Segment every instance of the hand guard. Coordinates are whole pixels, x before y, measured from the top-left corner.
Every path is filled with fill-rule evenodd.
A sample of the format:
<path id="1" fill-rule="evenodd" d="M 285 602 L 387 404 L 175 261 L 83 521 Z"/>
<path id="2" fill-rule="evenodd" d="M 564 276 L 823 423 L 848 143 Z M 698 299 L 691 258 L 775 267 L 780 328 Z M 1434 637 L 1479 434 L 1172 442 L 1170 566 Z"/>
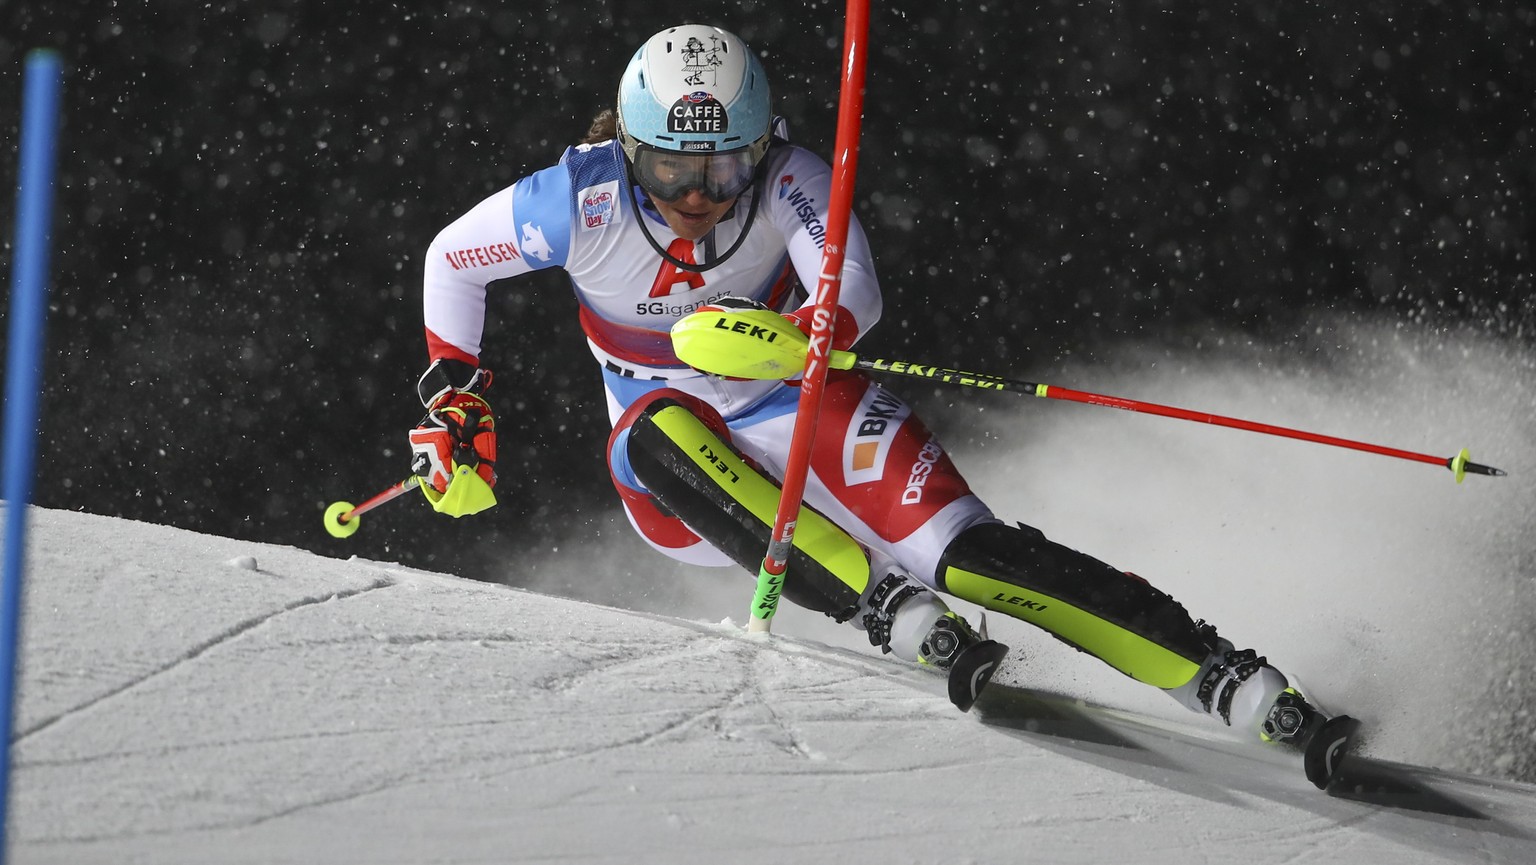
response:
<path id="1" fill-rule="evenodd" d="M 796 310 L 788 314 L 777 313 L 757 301 L 734 297 L 725 297 L 703 307 L 674 324 L 670 331 L 674 351 L 679 359 L 698 371 L 729 380 L 751 380 L 792 379 L 804 371 L 814 309 Z M 851 314 L 840 314 L 832 338 L 833 368 L 848 369 L 848 365 L 838 366 L 836 355 L 840 353 L 851 359 L 840 346 L 853 343 L 859 333 Z"/>
<path id="2" fill-rule="evenodd" d="M 489 405 L 477 392 L 489 384 L 490 374 L 455 361 L 439 361 L 423 376 L 421 390 L 434 387 L 426 416 L 409 435 L 412 458 L 411 471 L 423 479 L 421 488 L 434 509 L 458 517 L 478 512 L 496 504 L 491 488 L 495 484 L 496 440 L 494 415 Z M 450 384 L 437 389 L 430 381 L 434 377 L 450 382 L 460 378 L 476 390 L 461 390 Z M 470 370 L 470 376 L 460 376 L 456 366 Z"/>
<path id="3" fill-rule="evenodd" d="M 727 296 L 718 299 L 709 304 L 699 308 L 696 314 L 714 312 L 729 312 L 733 313 L 752 312 L 771 313 L 771 311 L 765 304 L 752 299 L 733 296 Z M 743 377 L 723 374 L 714 369 L 709 369 L 696 366 L 692 368 L 700 372 L 730 381 L 745 381 L 750 379 Z M 793 322 L 798 328 L 799 322 Z"/>
<path id="4" fill-rule="evenodd" d="M 832 349 L 847 351 L 859 338 L 858 326 L 851 313 L 840 306 L 832 334 Z M 718 299 L 699 311 L 719 311 L 742 312 L 750 310 L 769 310 L 767 306 L 758 301 L 740 297 L 729 296 Z M 781 314 L 807 337 L 812 335 L 812 318 L 815 306 L 805 306 Z"/>

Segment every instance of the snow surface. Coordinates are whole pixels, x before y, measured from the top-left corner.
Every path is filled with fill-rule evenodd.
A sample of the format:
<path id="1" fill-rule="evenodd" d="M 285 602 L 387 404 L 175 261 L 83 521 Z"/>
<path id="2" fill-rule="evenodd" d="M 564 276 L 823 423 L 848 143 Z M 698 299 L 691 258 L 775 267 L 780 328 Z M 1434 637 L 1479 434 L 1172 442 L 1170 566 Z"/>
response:
<path id="1" fill-rule="evenodd" d="M 1276 750 L 1232 743 L 1221 728 L 1179 713 L 1129 729 L 1134 746 L 1101 746 L 985 724 L 948 706 L 940 678 L 857 649 L 792 635 L 754 641 L 726 623 L 668 618 L 360 560 L 347 560 L 111 518 L 39 509 L 32 511 L 22 690 L 16 729 L 11 832 L 13 861 L 29 863 L 330 863 L 652 862 L 1097 863 L 1287 862 L 1522 863 L 1536 860 L 1536 787 L 1450 774 L 1424 776 L 1483 819 L 1389 809 L 1326 797 L 1306 784 L 1295 761 Z M 1021 670 L 1036 668 L 1044 650 L 1024 649 Z"/>

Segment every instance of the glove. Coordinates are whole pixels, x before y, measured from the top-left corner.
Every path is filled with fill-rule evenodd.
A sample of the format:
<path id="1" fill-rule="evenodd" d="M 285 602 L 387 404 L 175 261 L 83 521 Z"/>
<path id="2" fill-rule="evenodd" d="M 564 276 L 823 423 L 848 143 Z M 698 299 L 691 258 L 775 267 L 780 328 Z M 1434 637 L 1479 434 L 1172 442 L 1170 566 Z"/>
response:
<path id="1" fill-rule="evenodd" d="M 852 314 L 839 306 L 838 314 L 833 327 L 831 349 L 839 351 L 848 351 L 857 340 L 859 335 L 857 324 Z M 814 307 L 803 307 L 784 314 L 784 317 L 794 323 L 807 337 L 811 337 Z"/>
<path id="2" fill-rule="evenodd" d="M 438 360 L 423 376 L 417 388 L 429 410 L 416 428 L 408 434 L 412 455 L 411 471 L 422 478 L 421 489 L 435 510 L 457 517 L 479 512 L 496 504 L 491 488 L 495 484 L 496 440 L 494 414 L 480 393 L 490 384 L 490 373 L 459 361 Z"/>

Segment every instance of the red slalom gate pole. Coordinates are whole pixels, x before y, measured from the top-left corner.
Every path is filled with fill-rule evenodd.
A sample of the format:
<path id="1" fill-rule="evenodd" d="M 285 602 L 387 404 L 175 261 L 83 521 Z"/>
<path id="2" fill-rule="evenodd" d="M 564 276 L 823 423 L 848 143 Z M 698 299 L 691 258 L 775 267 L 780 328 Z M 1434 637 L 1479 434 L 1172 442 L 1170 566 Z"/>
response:
<path id="1" fill-rule="evenodd" d="M 838 303 L 856 177 L 864 91 L 869 15 L 869 0 L 848 0 L 845 23 L 843 68 L 832 170 L 832 186 L 821 271 L 817 284 L 809 348 L 807 353 L 791 446 L 771 538 L 760 569 L 748 625 L 748 632 L 768 633 L 782 590 L 805 486 L 826 378 Z"/>

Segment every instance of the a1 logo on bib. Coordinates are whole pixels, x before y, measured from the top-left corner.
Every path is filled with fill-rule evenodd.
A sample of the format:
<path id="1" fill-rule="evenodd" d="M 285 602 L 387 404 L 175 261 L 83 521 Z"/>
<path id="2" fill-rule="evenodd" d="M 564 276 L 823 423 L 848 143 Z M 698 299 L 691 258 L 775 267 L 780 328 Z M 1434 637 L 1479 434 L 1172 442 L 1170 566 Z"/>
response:
<path id="1" fill-rule="evenodd" d="M 729 120 L 723 105 L 710 93 L 703 91 L 695 91 L 680 98 L 672 105 L 668 113 L 667 128 L 670 133 L 686 135 L 690 134 L 709 135 L 723 134 L 729 130 Z M 708 148 L 695 146 L 684 149 L 714 149 L 713 142 L 687 143 L 690 144 L 707 144 Z"/>

